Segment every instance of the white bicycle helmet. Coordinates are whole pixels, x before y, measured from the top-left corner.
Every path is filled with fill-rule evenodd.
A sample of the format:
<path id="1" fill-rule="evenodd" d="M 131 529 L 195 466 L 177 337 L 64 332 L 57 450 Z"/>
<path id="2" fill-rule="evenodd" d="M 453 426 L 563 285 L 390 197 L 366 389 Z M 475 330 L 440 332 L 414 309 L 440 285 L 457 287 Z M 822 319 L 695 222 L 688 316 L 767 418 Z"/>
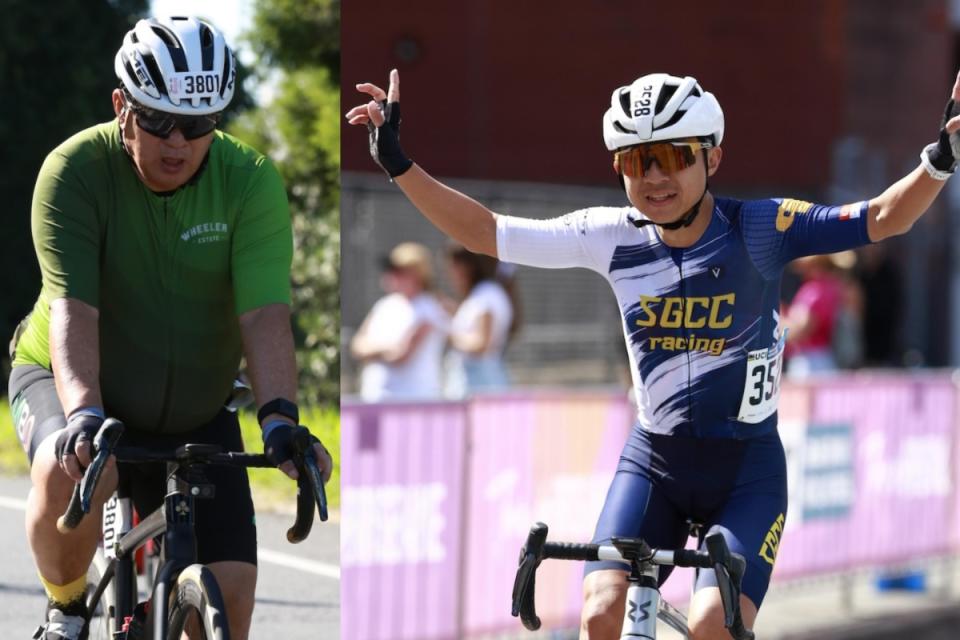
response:
<path id="1" fill-rule="evenodd" d="M 603 116 L 603 131 L 605 143 L 609 151 L 640 144 L 693 137 L 700 138 L 711 137 L 714 146 L 719 146 L 723 137 L 724 123 L 723 112 L 716 98 L 710 93 L 703 90 L 694 78 L 688 76 L 683 78 L 662 73 L 654 73 L 639 78 L 630 85 L 618 88 L 612 93 L 611 106 Z"/>
<path id="2" fill-rule="evenodd" d="M 233 54 L 220 31 L 210 24 L 193 17 L 173 17 L 169 18 L 140 20 L 126 35 L 122 45 L 115 58 L 115 71 L 123 86 L 136 102 L 144 106 L 166 112 L 184 115 L 206 115 L 223 111 L 233 97 L 236 78 L 236 66 Z"/>

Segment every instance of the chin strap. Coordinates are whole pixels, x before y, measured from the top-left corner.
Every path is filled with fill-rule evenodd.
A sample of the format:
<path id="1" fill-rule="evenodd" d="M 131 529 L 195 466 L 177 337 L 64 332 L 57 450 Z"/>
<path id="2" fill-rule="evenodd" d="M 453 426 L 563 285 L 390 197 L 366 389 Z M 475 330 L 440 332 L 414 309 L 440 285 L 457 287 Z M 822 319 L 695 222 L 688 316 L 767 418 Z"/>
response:
<path id="1" fill-rule="evenodd" d="M 642 219 L 630 218 L 630 222 L 638 229 L 648 225 L 654 224 L 666 230 L 674 230 L 690 226 L 699 214 L 700 207 L 709 188 L 709 184 L 705 182 L 705 187 L 703 193 L 697 201 L 687 212 L 677 219 L 671 222 L 660 224 L 648 219 Z"/>

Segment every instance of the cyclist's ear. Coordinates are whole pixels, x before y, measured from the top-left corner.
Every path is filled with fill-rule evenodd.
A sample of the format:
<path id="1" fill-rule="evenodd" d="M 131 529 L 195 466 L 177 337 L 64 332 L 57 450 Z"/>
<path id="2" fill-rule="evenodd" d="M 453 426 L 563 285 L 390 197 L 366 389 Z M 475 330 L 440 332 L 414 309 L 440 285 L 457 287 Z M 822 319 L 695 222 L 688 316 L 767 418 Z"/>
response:
<path id="1" fill-rule="evenodd" d="M 711 149 L 707 150 L 707 175 L 712 176 L 715 174 L 719 167 L 722 157 L 722 148 L 716 147 Z"/>
<path id="2" fill-rule="evenodd" d="M 114 89 L 111 97 L 115 115 L 120 121 L 121 127 L 124 123 L 125 109 L 126 104 L 120 88 Z"/>

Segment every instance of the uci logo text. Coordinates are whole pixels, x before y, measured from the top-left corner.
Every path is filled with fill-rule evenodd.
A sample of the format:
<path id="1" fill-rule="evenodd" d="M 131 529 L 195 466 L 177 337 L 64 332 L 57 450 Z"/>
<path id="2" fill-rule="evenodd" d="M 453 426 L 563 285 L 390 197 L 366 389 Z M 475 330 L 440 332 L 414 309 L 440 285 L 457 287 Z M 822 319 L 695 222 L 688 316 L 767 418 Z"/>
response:
<path id="1" fill-rule="evenodd" d="M 652 85 L 643 86 L 639 99 L 635 100 L 633 104 L 633 117 L 647 116 L 651 115 L 650 105 L 652 100 Z"/>

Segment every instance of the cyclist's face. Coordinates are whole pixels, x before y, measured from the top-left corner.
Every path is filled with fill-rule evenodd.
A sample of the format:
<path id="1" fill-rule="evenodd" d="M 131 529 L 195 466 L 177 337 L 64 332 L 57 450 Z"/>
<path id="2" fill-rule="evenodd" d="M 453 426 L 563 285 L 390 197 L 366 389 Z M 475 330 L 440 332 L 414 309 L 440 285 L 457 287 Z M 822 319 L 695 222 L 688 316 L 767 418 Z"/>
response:
<path id="1" fill-rule="evenodd" d="M 692 207 L 703 194 L 706 178 L 713 175 L 719 166 L 722 153 L 720 148 L 708 149 L 707 161 L 705 165 L 702 151 L 697 153 L 695 164 L 671 174 L 666 173 L 654 162 L 642 177 L 624 176 L 626 192 L 632 205 L 656 223 L 667 223 L 677 219 Z"/>
<path id="2" fill-rule="evenodd" d="M 147 133 L 136 124 L 136 119 L 131 109 L 124 109 L 123 93 L 116 88 L 113 93 L 113 102 L 115 113 L 119 119 L 124 143 L 132 159 L 139 176 L 148 188 L 154 191 L 161 192 L 174 190 L 185 184 L 198 170 L 213 140 L 213 133 L 188 141 L 178 129 L 174 129 L 168 138 L 164 139 Z"/>

